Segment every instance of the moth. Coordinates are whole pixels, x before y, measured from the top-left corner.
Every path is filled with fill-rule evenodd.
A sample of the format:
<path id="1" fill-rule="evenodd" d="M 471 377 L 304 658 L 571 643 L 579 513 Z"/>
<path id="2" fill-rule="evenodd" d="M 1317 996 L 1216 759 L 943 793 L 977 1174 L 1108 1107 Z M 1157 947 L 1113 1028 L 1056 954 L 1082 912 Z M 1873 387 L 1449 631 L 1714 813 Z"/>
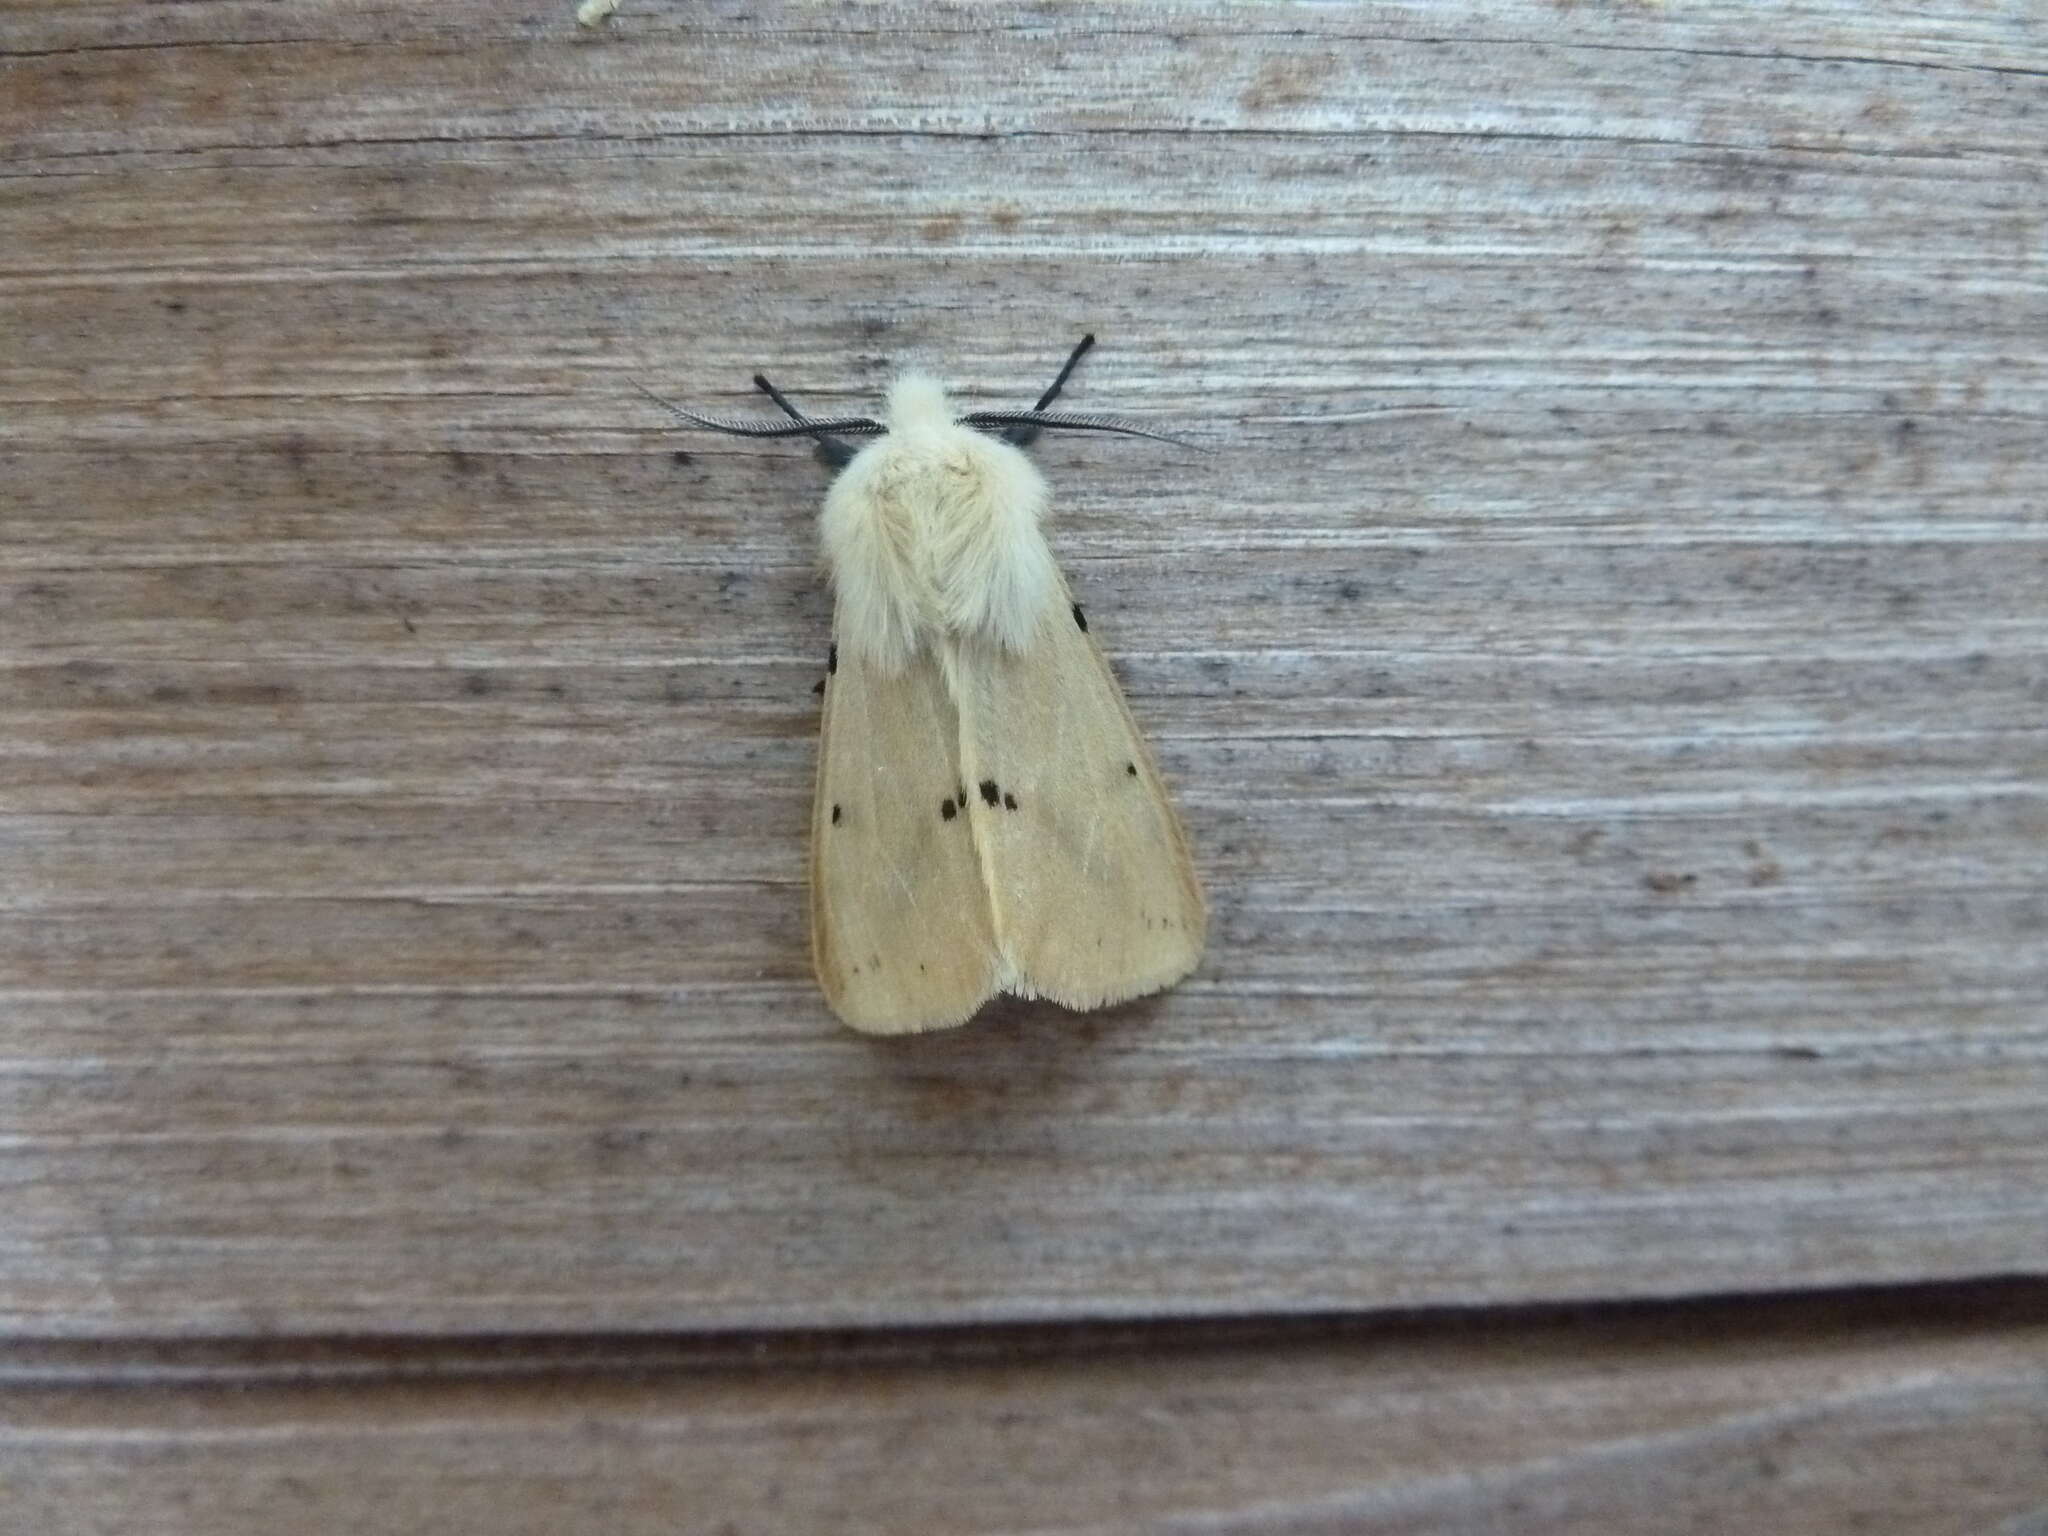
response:
<path id="1" fill-rule="evenodd" d="M 828 656 L 810 861 L 810 922 L 814 971 L 832 1011 L 855 1030 L 888 1035 L 961 1025 L 998 992 L 1087 1010 L 1163 989 L 1190 973 L 1202 954 L 1207 916 L 1182 826 L 1106 660 L 1045 539 L 1048 486 L 1023 450 L 1045 429 L 1105 432 L 1175 440 L 1114 419 L 1047 411 L 1095 340 L 1085 336 L 1032 410 L 956 413 L 933 378 L 908 372 L 888 390 L 885 417 L 807 418 L 761 375 L 753 380 L 789 420 L 716 418 L 658 402 L 693 426 L 750 437 L 811 437 L 836 474 L 823 503 L 820 540 L 835 594 L 834 638 Z"/>

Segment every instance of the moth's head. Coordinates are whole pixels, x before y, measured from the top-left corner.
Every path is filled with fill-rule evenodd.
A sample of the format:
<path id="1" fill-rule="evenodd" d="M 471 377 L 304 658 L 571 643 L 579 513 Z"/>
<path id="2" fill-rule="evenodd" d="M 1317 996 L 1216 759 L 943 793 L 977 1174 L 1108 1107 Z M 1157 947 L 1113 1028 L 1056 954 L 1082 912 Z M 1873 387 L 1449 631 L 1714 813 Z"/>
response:
<path id="1" fill-rule="evenodd" d="M 889 432 L 902 432 L 922 427 L 952 425 L 952 411 L 943 388 L 935 378 L 920 372 L 906 372 L 891 385 L 886 398 L 885 419 Z"/>

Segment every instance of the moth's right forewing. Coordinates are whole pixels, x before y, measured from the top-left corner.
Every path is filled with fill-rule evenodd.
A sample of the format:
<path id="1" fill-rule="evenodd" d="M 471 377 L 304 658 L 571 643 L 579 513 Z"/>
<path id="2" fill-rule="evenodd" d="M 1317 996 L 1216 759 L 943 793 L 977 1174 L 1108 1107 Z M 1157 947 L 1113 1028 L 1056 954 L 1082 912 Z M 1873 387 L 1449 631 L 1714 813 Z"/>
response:
<path id="1" fill-rule="evenodd" d="M 826 687 L 812 842 L 811 905 L 813 965 L 829 1004 L 845 1023 L 866 1033 L 907 1033 L 962 1023 L 998 990 L 999 966 L 987 894 L 961 793 L 958 716 L 938 665 L 928 652 L 916 653 L 899 674 L 877 666 L 851 648 L 841 648 Z"/>
<path id="2" fill-rule="evenodd" d="M 953 664 L 954 692 L 965 717 L 962 738 L 977 833 L 991 892 L 997 940 L 1007 956 L 1004 989 L 1086 1010 L 1153 992 L 1184 978 L 1200 960 L 1206 931 L 1205 907 L 1184 831 L 1106 660 L 1063 589 L 1034 644 L 1017 654 L 986 645 L 958 648 Z"/>

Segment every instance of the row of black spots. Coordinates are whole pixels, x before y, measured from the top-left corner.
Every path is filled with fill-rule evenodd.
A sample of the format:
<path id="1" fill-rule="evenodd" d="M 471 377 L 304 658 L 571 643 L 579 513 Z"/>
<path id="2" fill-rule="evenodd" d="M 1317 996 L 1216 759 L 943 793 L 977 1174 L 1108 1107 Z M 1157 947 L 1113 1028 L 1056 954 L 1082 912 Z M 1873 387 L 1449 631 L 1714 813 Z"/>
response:
<path id="1" fill-rule="evenodd" d="M 828 650 L 827 671 L 828 676 L 835 675 L 837 668 L 837 647 L 835 642 L 830 645 Z M 822 677 L 813 685 L 812 693 L 820 695 L 824 693 L 827 681 Z"/>
<path id="2" fill-rule="evenodd" d="M 1019 810 L 1021 804 L 1012 792 L 1003 791 L 995 780 L 987 779 L 980 782 L 979 791 L 984 802 L 992 808 L 999 806 L 1011 811 Z M 963 786 L 956 791 L 956 796 L 941 800 L 939 812 L 944 821 L 954 821 L 968 806 L 967 792 Z"/>
<path id="3" fill-rule="evenodd" d="M 1013 794 L 1001 790 L 997 782 L 992 779 L 984 779 L 979 786 L 979 791 L 984 802 L 992 808 L 1000 804 L 1005 808 L 1013 811 L 1019 809 L 1019 803 Z"/>

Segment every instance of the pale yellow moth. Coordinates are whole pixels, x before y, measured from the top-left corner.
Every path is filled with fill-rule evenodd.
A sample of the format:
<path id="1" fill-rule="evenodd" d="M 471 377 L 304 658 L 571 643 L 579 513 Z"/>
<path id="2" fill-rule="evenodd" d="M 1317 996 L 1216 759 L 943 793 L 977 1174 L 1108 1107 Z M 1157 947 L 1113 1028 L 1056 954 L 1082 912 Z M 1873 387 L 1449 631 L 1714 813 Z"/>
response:
<path id="1" fill-rule="evenodd" d="M 693 425 L 750 436 L 812 436 L 838 473 L 824 501 L 820 534 L 836 597 L 812 827 L 810 899 L 813 966 L 831 1008 L 853 1029 L 886 1035 L 961 1025 L 999 991 L 1088 1010 L 1159 990 L 1187 975 L 1201 956 L 1207 919 L 1180 821 L 1108 665 L 1044 538 L 1048 486 L 1021 449 L 1050 427 L 1161 436 L 1115 420 L 1046 411 L 1094 339 L 1088 336 L 1032 410 L 955 415 L 934 379 L 907 373 L 888 392 L 886 418 L 807 419 L 762 377 L 754 379 L 791 420 L 725 420 L 668 407 Z M 841 435 L 874 436 L 857 453 Z"/>
<path id="2" fill-rule="evenodd" d="M 589 28 L 595 28 L 604 24 L 619 8 L 621 0 L 582 0 L 577 9 L 576 16 L 579 25 Z"/>

